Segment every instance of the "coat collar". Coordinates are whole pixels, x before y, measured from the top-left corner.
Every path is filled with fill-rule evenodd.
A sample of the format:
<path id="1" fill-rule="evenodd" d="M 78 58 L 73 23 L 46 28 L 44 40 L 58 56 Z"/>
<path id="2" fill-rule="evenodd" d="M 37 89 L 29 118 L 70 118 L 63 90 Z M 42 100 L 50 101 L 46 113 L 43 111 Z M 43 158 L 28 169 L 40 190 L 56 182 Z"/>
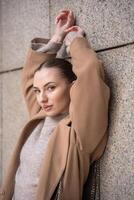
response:
<path id="1" fill-rule="evenodd" d="M 30 121 L 40 120 L 45 118 L 46 117 L 44 111 L 42 109 L 38 112 L 40 113 L 38 113 L 30 119 L 32 120 Z M 67 115 L 63 120 L 62 118 L 62 123 L 63 123 L 68 126 L 70 126 L 71 120 L 69 115 Z"/>

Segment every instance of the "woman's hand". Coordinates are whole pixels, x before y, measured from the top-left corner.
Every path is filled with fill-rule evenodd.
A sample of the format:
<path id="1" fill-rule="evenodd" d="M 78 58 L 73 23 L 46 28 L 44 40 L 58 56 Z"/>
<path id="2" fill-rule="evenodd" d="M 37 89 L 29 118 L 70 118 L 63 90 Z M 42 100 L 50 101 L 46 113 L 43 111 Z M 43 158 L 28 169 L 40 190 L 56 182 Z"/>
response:
<path id="1" fill-rule="evenodd" d="M 65 45 L 67 46 L 67 51 L 69 54 L 69 47 L 72 41 L 77 37 L 85 37 L 85 33 L 83 29 L 81 27 L 77 26 L 73 26 L 65 30 L 66 34 L 67 33 L 66 37 L 64 41 L 65 41 Z"/>
<path id="2" fill-rule="evenodd" d="M 64 39 L 67 33 L 67 31 L 70 27 L 74 25 L 75 21 L 75 18 L 73 12 L 70 10 L 61 10 L 59 14 L 56 16 L 55 23 L 56 25 L 55 32 L 51 40 L 54 42 L 63 42 Z"/>

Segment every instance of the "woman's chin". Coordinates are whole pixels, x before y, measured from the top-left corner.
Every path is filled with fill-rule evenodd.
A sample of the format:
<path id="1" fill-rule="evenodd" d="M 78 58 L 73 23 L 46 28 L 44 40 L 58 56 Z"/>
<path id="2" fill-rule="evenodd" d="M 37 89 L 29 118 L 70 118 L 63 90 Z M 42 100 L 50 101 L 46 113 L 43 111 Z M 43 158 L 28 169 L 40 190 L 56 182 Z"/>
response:
<path id="1" fill-rule="evenodd" d="M 60 114 L 60 112 L 51 111 L 47 112 L 45 110 L 46 116 L 50 117 L 54 117 Z"/>
<path id="2" fill-rule="evenodd" d="M 67 112 L 69 110 L 60 109 L 58 110 L 53 108 L 49 110 L 45 110 L 44 108 L 45 114 L 46 116 L 51 117 L 55 117 Z"/>

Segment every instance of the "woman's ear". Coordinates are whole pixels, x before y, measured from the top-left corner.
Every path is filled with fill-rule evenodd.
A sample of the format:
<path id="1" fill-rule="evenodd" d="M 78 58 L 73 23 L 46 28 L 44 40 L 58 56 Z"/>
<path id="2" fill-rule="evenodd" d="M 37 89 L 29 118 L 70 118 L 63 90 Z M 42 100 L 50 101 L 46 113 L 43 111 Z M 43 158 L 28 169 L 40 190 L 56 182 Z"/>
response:
<path id="1" fill-rule="evenodd" d="M 75 83 L 75 79 L 72 83 L 72 85 Z"/>
<path id="2" fill-rule="evenodd" d="M 75 82 L 75 80 L 70 83 L 70 88 Z"/>

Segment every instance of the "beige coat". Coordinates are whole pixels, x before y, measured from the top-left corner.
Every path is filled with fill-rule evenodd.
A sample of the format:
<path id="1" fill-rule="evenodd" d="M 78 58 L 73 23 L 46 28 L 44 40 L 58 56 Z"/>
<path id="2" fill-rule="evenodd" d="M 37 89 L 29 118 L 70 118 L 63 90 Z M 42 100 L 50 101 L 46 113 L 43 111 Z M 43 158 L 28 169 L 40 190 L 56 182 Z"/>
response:
<path id="1" fill-rule="evenodd" d="M 110 93 L 109 88 L 104 81 L 104 71 L 102 65 L 95 52 L 93 51 L 85 38 L 75 38 L 71 44 L 70 49 L 70 53 L 72 58 L 73 70 L 77 76 L 77 79 L 71 88 L 70 94 L 71 98 L 69 111 L 69 115 L 62 120 L 60 122 L 50 138 L 47 151 L 41 167 L 39 185 L 38 184 L 37 200 L 50 200 L 62 176 L 63 178 L 63 200 L 81 200 L 82 198 L 83 187 L 89 172 L 90 163 L 99 158 L 102 154 L 106 145 L 107 137 L 108 115 L 108 108 Z M 29 51 L 22 75 L 22 84 L 23 90 L 30 116 L 30 120 L 23 129 L 12 156 L 1 191 L 0 200 L 11 200 L 13 195 L 15 175 L 19 164 L 20 151 L 21 151 L 23 145 L 32 131 L 41 119 L 45 118 L 44 111 L 39 106 L 36 101 L 36 98 L 32 90 L 33 79 L 34 73 L 41 63 L 46 60 L 56 56 L 55 54 L 38 53 L 30 48 Z M 35 39 L 35 42 L 42 42 L 46 43 L 48 41 L 44 39 Z"/>

